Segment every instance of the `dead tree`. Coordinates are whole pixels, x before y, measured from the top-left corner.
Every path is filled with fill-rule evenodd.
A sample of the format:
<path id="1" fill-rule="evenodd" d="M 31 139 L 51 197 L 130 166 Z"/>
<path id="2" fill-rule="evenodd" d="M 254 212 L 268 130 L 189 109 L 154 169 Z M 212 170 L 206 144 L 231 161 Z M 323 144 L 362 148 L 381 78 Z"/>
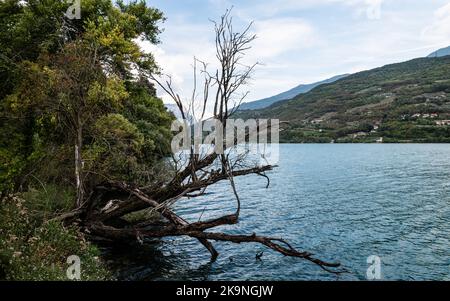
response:
<path id="1" fill-rule="evenodd" d="M 130 183 L 110 181 L 98 186 L 92 191 L 82 207 L 62 218 L 82 217 L 84 227 L 90 235 L 116 241 L 141 241 L 145 238 L 158 238 L 170 236 L 187 236 L 195 238 L 211 253 L 211 260 L 216 260 L 218 253 L 210 241 L 226 241 L 236 243 L 257 242 L 284 255 L 306 259 L 333 273 L 341 272 L 339 263 L 326 262 L 316 258 L 309 252 L 299 251 L 281 238 L 260 236 L 254 233 L 247 235 L 234 235 L 211 231 L 216 227 L 224 225 L 233 225 L 238 223 L 240 215 L 241 201 L 234 182 L 234 177 L 255 174 L 267 177 L 265 173 L 273 169 L 272 165 L 255 165 L 248 161 L 245 155 L 234 156 L 230 155 L 229 144 L 225 141 L 215 141 L 215 145 L 222 144 L 225 149 L 224 153 L 210 152 L 198 153 L 193 146 L 174 161 L 176 166 L 174 174 L 166 183 L 144 187 L 138 187 Z M 245 52 L 251 48 L 250 44 L 256 37 L 250 33 L 251 24 L 241 32 L 235 32 L 229 10 L 218 22 L 214 22 L 216 54 L 219 66 L 215 72 L 209 72 L 207 63 L 194 59 L 194 87 L 192 95 L 187 103 L 176 91 L 169 77 L 146 74 L 153 80 L 169 95 L 177 105 L 183 117 L 192 116 L 194 122 L 202 122 L 207 115 L 208 109 L 212 110 L 212 116 L 226 126 L 228 120 L 248 93 L 243 90 L 257 64 L 245 65 L 243 61 Z M 236 208 L 235 212 L 211 219 L 190 223 L 174 212 L 171 207 L 182 197 L 196 197 L 204 195 L 206 188 L 220 181 L 229 181 L 236 201 Z M 151 220 L 134 223 L 124 222 L 123 216 L 140 210 L 149 210 L 159 213 L 164 222 Z M 198 78 L 202 78 L 201 90 L 198 94 Z"/>

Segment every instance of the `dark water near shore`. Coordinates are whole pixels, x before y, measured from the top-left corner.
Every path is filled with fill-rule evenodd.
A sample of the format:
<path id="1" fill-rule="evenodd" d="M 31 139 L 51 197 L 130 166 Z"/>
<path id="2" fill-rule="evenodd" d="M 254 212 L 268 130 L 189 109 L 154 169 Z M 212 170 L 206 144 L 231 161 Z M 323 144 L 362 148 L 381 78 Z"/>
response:
<path id="1" fill-rule="evenodd" d="M 134 250 L 128 248 L 116 251 L 114 255 L 119 265 L 120 277 L 124 279 L 169 280 L 350 280 L 365 279 L 368 255 L 378 255 L 381 259 L 381 270 L 383 279 L 424 280 L 450 280 L 450 145 L 425 144 L 421 145 L 392 145 L 376 144 L 322 145 L 281 145 L 279 167 L 270 173 L 271 185 L 266 189 L 266 181 L 263 177 L 251 176 L 237 179 L 237 187 L 242 199 L 241 221 L 238 225 L 223 227 L 219 230 L 237 234 L 257 233 L 285 238 L 301 250 L 311 251 L 322 259 L 340 262 L 351 272 L 340 276 L 328 274 L 313 264 L 296 258 L 288 258 L 255 244 L 214 243 L 221 255 L 215 263 L 209 264 L 209 253 L 195 240 L 187 238 L 166 239 L 143 248 Z M 180 201 L 176 208 L 177 212 L 191 221 L 197 221 L 205 208 L 202 219 L 213 217 L 225 211 L 232 213 L 236 206 L 228 184 L 224 182 L 209 189 L 209 193 L 200 199 Z M 255 260 L 255 253 L 265 251 L 262 260 Z"/>

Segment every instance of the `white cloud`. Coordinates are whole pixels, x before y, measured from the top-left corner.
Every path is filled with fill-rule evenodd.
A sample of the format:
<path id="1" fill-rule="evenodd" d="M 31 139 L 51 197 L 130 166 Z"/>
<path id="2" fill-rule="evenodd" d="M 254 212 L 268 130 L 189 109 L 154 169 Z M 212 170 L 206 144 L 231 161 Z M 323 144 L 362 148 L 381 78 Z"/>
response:
<path id="1" fill-rule="evenodd" d="M 273 18 L 254 22 L 253 32 L 258 36 L 244 60 L 250 64 L 258 61 L 264 64 L 256 69 L 255 76 L 248 87 L 252 92 L 248 99 L 267 96 L 268 91 L 278 91 L 295 86 L 298 80 L 296 77 L 282 78 L 278 75 L 274 78 L 273 69 L 289 68 L 288 64 L 279 59 L 280 55 L 290 51 L 298 51 L 316 46 L 319 42 L 319 38 L 312 26 L 302 19 L 296 18 Z M 181 95 L 190 96 L 192 92 L 192 64 L 194 56 L 209 63 L 212 69 L 216 64 L 213 32 L 210 26 L 199 27 L 181 23 L 168 27 L 162 38 L 162 45 L 153 45 L 147 42 L 140 42 L 141 47 L 147 51 L 153 53 L 159 65 L 163 67 L 164 73 L 171 75 L 174 85 Z M 171 102 L 170 98 L 159 89 L 159 93 L 165 102 Z M 184 30 L 179 31 L 180 27 Z"/>
<path id="2" fill-rule="evenodd" d="M 269 19 L 255 22 L 255 30 L 257 38 L 254 44 L 252 54 L 260 59 L 273 58 L 285 52 L 293 50 L 298 50 L 304 48 L 309 48 L 315 46 L 319 39 L 312 26 L 303 20 L 298 18 L 279 18 L 277 19 Z"/>
<path id="3" fill-rule="evenodd" d="M 219 14 L 234 4 L 233 14 L 235 18 L 236 27 L 245 26 L 250 20 L 255 20 L 253 31 L 259 36 L 246 58 L 247 63 L 258 61 L 264 64 L 258 67 L 249 88 L 251 92 L 248 101 L 270 96 L 287 90 L 299 84 L 317 81 L 339 74 L 369 69 L 426 55 L 436 49 L 450 44 L 450 1 L 439 0 L 435 2 L 419 0 L 408 0 L 406 5 L 394 0 L 276 0 L 276 5 L 266 1 L 209 0 L 209 4 L 216 8 L 209 15 L 198 17 L 195 11 L 179 11 L 174 15 L 170 15 L 165 26 L 166 30 L 161 37 L 163 43 L 157 46 L 151 45 L 143 45 L 152 52 L 165 72 L 172 75 L 173 79 L 181 94 L 189 97 L 192 90 L 192 61 L 194 56 L 211 63 L 215 61 L 214 50 L 214 36 L 211 25 L 207 19 Z"/>
<path id="4" fill-rule="evenodd" d="M 147 41 L 138 41 L 138 43 L 144 51 L 152 53 L 162 70 L 163 74 L 170 75 L 174 87 L 181 97 L 192 94 L 192 68 L 194 57 L 212 63 L 215 57 L 213 41 L 210 38 L 211 32 L 209 27 L 193 25 L 181 18 L 174 18 L 174 22 L 167 26 L 161 37 L 162 44 L 154 45 Z M 173 102 L 168 95 L 158 88 L 159 94 L 165 102 Z"/>
<path id="5" fill-rule="evenodd" d="M 330 6 L 331 5 L 343 5 L 354 9 L 354 14 L 357 16 L 378 19 L 381 14 L 381 5 L 388 0 L 300 0 L 277 0 L 275 5 L 271 5 L 264 1 L 258 1 L 261 3 L 252 3 L 251 7 L 243 8 L 239 10 L 242 16 L 253 15 L 259 15 L 263 17 L 271 17 L 284 12 L 292 12 L 306 10 L 313 8 Z M 225 4 L 223 3 L 229 3 L 229 1 L 223 0 L 209 0 L 213 3 L 220 3 L 222 8 Z"/>
<path id="6" fill-rule="evenodd" d="M 433 22 L 422 31 L 422 38 L 430 43 L 447 43 L 447 45 L 441 44 L 443 46 L 448 46 L 450 39 L 450 2 L 436 10 L 434 14 Z"/>

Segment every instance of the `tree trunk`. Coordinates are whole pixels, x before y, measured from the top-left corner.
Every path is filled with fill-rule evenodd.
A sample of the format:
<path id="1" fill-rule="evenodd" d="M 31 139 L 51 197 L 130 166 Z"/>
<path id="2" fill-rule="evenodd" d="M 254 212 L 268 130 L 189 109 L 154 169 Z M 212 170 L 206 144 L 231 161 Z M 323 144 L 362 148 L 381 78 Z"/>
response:
<path id="1" fill-rule="evenodd" d="M 77 113 L 76 128 L 75 151 L 75 168 L 76 190 L 76 203 L 77 207 L 81 207 L 83 200 L 84 196 L 83 173 L 83 163 L 81 155 L 82 145 L 82 128 L 80 115 L 81 114 Z"/>

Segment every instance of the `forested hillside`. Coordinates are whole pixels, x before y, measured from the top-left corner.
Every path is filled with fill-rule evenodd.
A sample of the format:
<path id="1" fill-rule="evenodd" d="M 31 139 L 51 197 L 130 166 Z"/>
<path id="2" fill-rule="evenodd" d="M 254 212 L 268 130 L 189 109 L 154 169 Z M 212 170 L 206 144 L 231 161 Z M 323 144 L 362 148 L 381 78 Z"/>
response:
<path id="1" fill-rule="evenodd" d="M 239 117 L 248 118 L 277 118 L 284 122 L 281 137 L 282 142 L 429 142 L 450 142 L 450 63 L 450 56 L 438 58 L 424 58 L 387 66 L 351 75 L 334 83 L 323 85 L 312 90 L 289 101 L 277 104 L 262 110 L 248 111 L 240 113 Z"/>

